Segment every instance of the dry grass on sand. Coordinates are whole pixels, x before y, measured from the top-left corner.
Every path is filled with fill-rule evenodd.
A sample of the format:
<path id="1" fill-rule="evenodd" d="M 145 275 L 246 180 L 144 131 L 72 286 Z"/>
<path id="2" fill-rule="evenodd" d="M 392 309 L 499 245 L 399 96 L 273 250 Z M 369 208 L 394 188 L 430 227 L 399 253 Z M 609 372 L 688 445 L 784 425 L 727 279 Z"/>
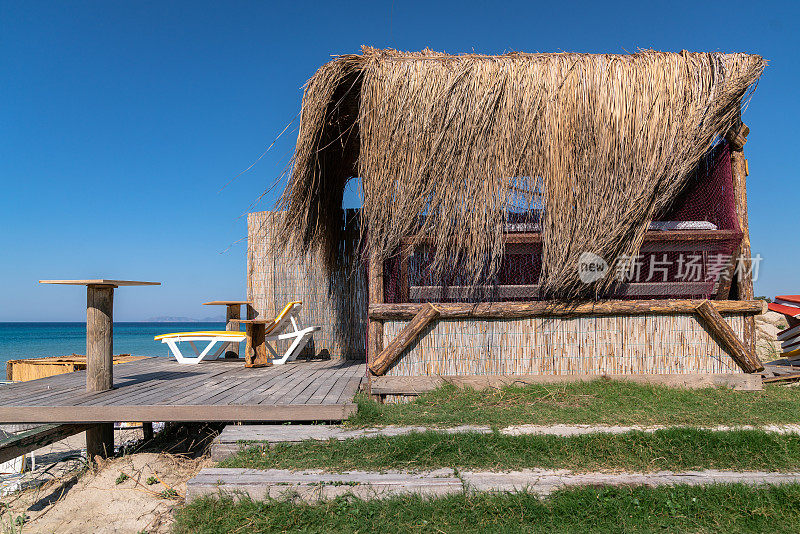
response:
<path id="1" fill-rule="evenodd" d="M 59 480 L 55 480 L 42 487 L 24 492 L 6 500 L 8 507 L 2 515 L 3 526 L 7 526 L 21 515 L 28 515 L 23 532 L 53 532 L 66 533 L 141 532 L 156 533 L 169 532 L 174 507 L 183 503 L 186 482 L 210 461 L 205 457 L 193 459 L 162 453 L 140 453 L 104 461 L 90 470 L 83 472 L 69 489 L 59 500 L 38 510 L 28 510 L 32 505 L 58 490 Z"/>

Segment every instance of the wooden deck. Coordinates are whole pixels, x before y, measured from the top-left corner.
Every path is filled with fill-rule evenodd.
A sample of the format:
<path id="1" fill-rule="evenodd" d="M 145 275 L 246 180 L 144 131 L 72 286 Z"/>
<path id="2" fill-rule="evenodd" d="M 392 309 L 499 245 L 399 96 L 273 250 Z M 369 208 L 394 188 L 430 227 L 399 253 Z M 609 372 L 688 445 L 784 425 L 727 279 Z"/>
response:
<path id="1" fill-rule="evenodd" d="M 172 359 L 155 357 L 114 366 L 114 390 L 87 393 L 85 370 L 31 381 L 0 386 L 0 423 L 64 423 L 142 421 L 306 421 L 341 420 L 355 412 L 353 398 L 365 373 L 365 363 L 338 360 L 293 362 L 285 365 L 251 369 L 244 368 L 243 360 L 203 362 L 197 365 L 180 365 Z"/>

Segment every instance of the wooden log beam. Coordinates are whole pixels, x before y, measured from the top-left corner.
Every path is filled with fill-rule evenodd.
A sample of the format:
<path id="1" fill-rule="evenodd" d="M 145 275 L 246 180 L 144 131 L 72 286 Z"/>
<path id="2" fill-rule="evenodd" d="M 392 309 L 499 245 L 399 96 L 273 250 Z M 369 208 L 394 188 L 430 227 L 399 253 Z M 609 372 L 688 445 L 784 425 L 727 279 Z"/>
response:
<path id="1" fill-rule="evenodd" d="M 407 324 L 401 332 L 370 364 L 370 370 L 377 376 L 384 374 L 395 361 L 399 358 L 402 353 L 419 335 L 431 322 L 438 318 L 440 314 L 439 310 L 429 303 L 424 305 L 414 318 Z"/>
<path id="2" fill-rule="evenodd" d="M 86 424 L 47 424 L 8 437 L 4 439 L 0 440 L 0 463 L 11 460 L 29 452 L 46 446 L 55 442 L 84 431 L 96 425 Z"/>
<path id="3" fill-rule="evenodd" d="M 471 318 L 490 319 L 508 319 L 538 317 L 566 317 L 600 315 L 636 315 L 693 314 L 702 300 L 609 300 L 605 301 L 578 303 L 573 304 L 548 301 L 520 302 L 454 303 L 437 303 L 433 305 L 439 310 L 441 319 L 467 319 Z M 371 321 L 402 320 L 411 320 L 427 305 L 417 303 L 369 304 L 369 317 Z M 718 312 L 756 315 L 765 312 L 766 302 L 759 300 L 733 301 L 715 301 L 715 306 Z"/>
<path id="4" fill-rule="evenodd" d="M 687 242 L 692 243 L 726 240 L 730 239 L 739 233 L 734 230 L 673 230 L 665 231 L 655 230 L 645 232 L 643 243 L 683 243 Z M 505 245 L 524 245 L 542 243 L 541 232 L 523 232 L 521 233 L 504 233 L 501 238 Z M 411 247 L 418 245 L 431 245 L 435 243 L 435 237 L 410 236 L 401 240 L 402 246 Z"/>
<path id="5" fill-rule="evenodd" d="M 706 325 L 716 337 L 723 347 L 731 356 L 740 368 L 747 373 L 752 373 L 764 370 L 764 365 L 752 350 L 742 342 L 710 301 L 706 300 L 697 306 L 696 311 L 697 315 L 703 319 Z"/>

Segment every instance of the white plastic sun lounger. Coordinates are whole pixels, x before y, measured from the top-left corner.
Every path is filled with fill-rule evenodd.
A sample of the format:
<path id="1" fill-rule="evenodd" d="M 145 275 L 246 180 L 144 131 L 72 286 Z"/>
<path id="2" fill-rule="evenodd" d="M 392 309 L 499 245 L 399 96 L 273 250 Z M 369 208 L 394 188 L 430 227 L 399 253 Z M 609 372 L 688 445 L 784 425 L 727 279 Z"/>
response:
<path id="1" fill-rule="evenodd" d="M 221 354 L 223 350 L 233 343 L 238 343 L 245 340 L 246 336 L 244 332 L 232 331 L 200 331 L 196 332 L 184 332 L 160 335 L 153 339 L 167 344 L 177 361 L 181 364 L 198 364 L 203 360 L 208 358 L 217 359 Z M 195 354 L 195 357 L 183 356 L 177 344 L 181 342 L 189 342 Z M 201 352 L 194 343 L 204 341 L 208 343 Z M 211 349 L 220 342 L 219 348 L 215 352 L 211 353 Z"/>
<path id="2" fill-rule="evenodd" d="M 319 331 L 322 327 L 316 326 L 303 328 L 299 320 L 299 313 L 302 308 L 302 303 L 298 301 L 288 303 L 280 313 L 271 322 L 267 322 L 265 327 L 266 345 L 273 358 L 271 363 L 278 365 L 294 361 L 310 340 L 314 331 Z M 280 341 L 293 340 L 283 355 L 279 355 L 275 348 L 268 342 Z"/>

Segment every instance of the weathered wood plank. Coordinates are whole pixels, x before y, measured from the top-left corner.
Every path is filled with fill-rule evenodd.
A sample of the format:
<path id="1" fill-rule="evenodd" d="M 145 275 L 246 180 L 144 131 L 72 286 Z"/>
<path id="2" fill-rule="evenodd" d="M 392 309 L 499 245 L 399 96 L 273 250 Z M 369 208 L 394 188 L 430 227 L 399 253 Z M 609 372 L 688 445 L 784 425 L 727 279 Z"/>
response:
<path id="1" fill-rule="evenodd" d="M 27 453 L 86 430 L 95 425 L 79 424 L 47 424 L 0 440 L 0 463 L 8 461 Z"/>
<path id="2" fill-rule="evenodd" d="M 298 386 L 285 395 L 283 399 L 279 399 L 276 403 L 285 404 L 302 404 L 316 391 L 320 384 L 326 377 L 331 376 L 339 377 L 343 374 L 341 369 L 326 369 L 319 370 L 309 377 L 309 379 L 304 383 L 301 382 Z"/>
<path id="3" fill-rule="evenodd" d="M 288 366 L 276 366 L 271 369 L 276 370 L 257 387 L 249 391 L 243 390 L 240 395 L 230 400 L 229 404 L 249 404 L 250 400 L 274 387 L 278 383 L 286 379 L 298 370 L 298 366 L 292 365 Z"/>
<path id="4" fill-rule="evenodd" d="M 103 422 L 133 420 L 143 421 L 197 420 L 246 420 L 259 410 L 266 410 L 261 417 L 249 420 L 295 420 L 291 409 L 295 404 L 332 405 L 322 401 L 331 389 L 330 380 L 363 370 L 363 363 L 341 364 L 337 361 L 297 362 L 281 366 L 245 370 L 240 362 L 219 360 L 192 366 L 182 366 L 165 358 L 151 358 L 151 364 L 128 369 L 122 364 L 117 380 L 118 388 L 102 392 L 86 392 L 83 373 L 78 377 L 55 376 L 40 380 L 35 390 L 21 383 L 0 387 L 5 395 L 0 410 L 0 422 Z M 299 420 L 337 420 L 342 409 L 347 412 L 351 408 L 338 408 L 314 415 L 309 411 L 300 411 Z M 324 383 L 327 388 L 324 396 L 311 402 L 313 396 Z M 219 406 L 222 412 L 208 415 L 208 407 Z M 283 407 L 275 414 L 267 409 L 277 403 Z M 352 404 L 349 398 L 342 406 Z M 235 408 L 243 408 L 244 412 L 236 412 Z"/>
<path id="5" fill-rule="evenodd" d="M 267 381 L 262 385 L 238 400 L 236 404 L 257 404 L 262 400 L 269 396 L 297 373 L 301 372 L 304 368 L 295 364 L 290 365 L 276 366 L 280 373 L 275 375 L 275 378 Z"/>
<path id="6" fill-rule="evenodd" d="M 321 403 L 334 386 L 338 378 L 337 375 L 331 374 L 326 377 L 325 380 L 321 381 L 309 398 L 303 400 L 304 403 Z"/>
<path id="7" fill-rule="evenodd" d="M 269 470 L 205 468 L 194 478 L 187 482 L 187 499 L 192 500 L 208 494 L 216 496 L 221 494 L 246 495 L 257 500 L 267 497 L 279 498 L 289 490 L 296 494 L 298 498 L 313 501 L 344 495 L 352 495 L 365 499 L 398 494 L 413 494 L 436 496 L 463 492 L 463 484 L 452 469 L 447 468 L 425 473 L 411 473 L 389 472 L 373 473 L 365 472 L 323 473 L 308 471 Z"/>
<path id="8" fill-rule="evenodd" d="M 310 377 L 316 370 L 312 368 L 306 367 L 296 373 L 292 374 L 290 378 L 278 384 L 276 388 L 271 389 L 256 398 L 258 404 L 274 404 L 278 402 L 282 399 L 299 384 L 307 382 Z"/>
<path id="9" fill-rule="evenodd" d="M 336 421 L 345 419 L 356 412 L 356 404 L 280 405 L 263 404 L 265 405 L 203 405 L 201 410 L 197 405 L 134 405 L 112 406 L 86 406 L 77 411 L 75 407 L 65 406 L 24 406 L 20 408 L 14 407 L 0 406 L 0 421 L 7 423 L 17 423 L 84 422 L 88 423 L 124 421 L 141 421 L 145 420 L 186 422 L 198 421 Z"/>
<path id="10" fill-rule="evenodd" d="M 347 389 L 348 385 L 352 379 L 347 377 L 339 377 L 334 385 L 329 392 L 323 399 L 322 404 L 335 404 L 338 400 Z M 355 390 L 353 390 L 352 394 L 355 395 Z"/>
<path id="11" fill-rule="evenodd" d="M 334 402 L 340 404 L 351 403 L 353 400 L 355 395 L 359 390 L 363 378 L 359 377 L 349 377 L 346 385 L 340 393 L 338 398 Z"/>

